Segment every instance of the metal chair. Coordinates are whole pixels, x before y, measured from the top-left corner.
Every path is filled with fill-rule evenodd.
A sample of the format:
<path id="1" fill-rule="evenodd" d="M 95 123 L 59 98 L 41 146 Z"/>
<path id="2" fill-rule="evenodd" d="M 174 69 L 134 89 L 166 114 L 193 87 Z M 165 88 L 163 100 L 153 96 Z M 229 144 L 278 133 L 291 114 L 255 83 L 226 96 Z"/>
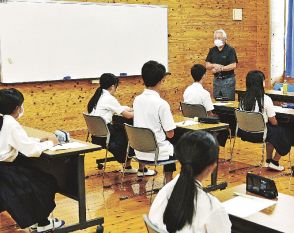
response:
<path id="1" fill-rule="evenodd" d="M 200 104 L 189 104 L 181 102 L 180 101 L 181 110 L 184 117 L 194 118 L 195 117 L 207 117 L 207 112 L 204 106 Z"/>
<path id="2" fill-rule="evenodd" d="M 130 147 L 131 147 L 135 150 L 142 152 L 154 153 L 154 161 L 144 161 L 140 160 L 135 157 L 131 157 L 140 163 L 143 163 L 154 167 L 155 172 L 156 172 L 157 166 L 170 164 L 174 163 L 178 160 L 158 161 L 159 151 L 159 149 L 154 132 L 151 129 L 132 126 L 124 123 L 128 139 L 128 143 L 126 160 L 126 162 L 128 157 L 129 159 L 128 152 Z M 154 187 L 155 176 L 153 177 L 151 193 L 150 202 L 151 203 Z M 121 183 L 122 181 L 121 185 L 123 185 L 123 181 L 125 169 L 125 162 L 123 169 Z"/>
<path id="3" fill-rule="evenodd" d="M 146 228 L 148 232 L 149 233 L 168 233 L 165 231 L 163 231 L 158 228 L 153 224 L 151 222 L 149 219 L 148 215 L 144 214 L 143 217 Z"/>
<path id="4" fill-rule="evenodd" d="M 103 185 L 105 188 L 104 182 L 105 172 L 107 159 L 108 153 L 109 144 L 110 138 L 110 134 L 109 130 L 105 121 L 102 117 L 90 115 L 86 113 L 83 113 L 83 114 L 88 130 L 86 141 L 88 142 L 89 140 L 89 136 L 91 135 L 97 137 L 104 137 L 106 138 L 105 153 L 104 163 L 103 170 L 103 180 L 102 178 Z"/>
<path id="5" fill-rule="evenodd" d="M 240 129 L 246 132 L 256 134 L 261 134 L 262 132 L 262 156 L 261 160 L 259 164 L 254 166 L 253 167 L 257 167 L 260 166 L 260 173 L 261 171 L 262 165 L 264 161 L 265 147 L 266 143 L 265 141 L 267 134 L 267 129 L 266 124 L 264 120 L 263 114 L 259 112 L 244 111 L 242 110 L 237 109 L 235 110 L 236 122 L 236 128 L 232 151 L 234 151 L 234 148 L 237 135 L 239 129 Z M 244 169 L 249 168 L 253 166 L 242 168 L 231 170 L 230 169 L 230 173 L 235 171 Z"/>

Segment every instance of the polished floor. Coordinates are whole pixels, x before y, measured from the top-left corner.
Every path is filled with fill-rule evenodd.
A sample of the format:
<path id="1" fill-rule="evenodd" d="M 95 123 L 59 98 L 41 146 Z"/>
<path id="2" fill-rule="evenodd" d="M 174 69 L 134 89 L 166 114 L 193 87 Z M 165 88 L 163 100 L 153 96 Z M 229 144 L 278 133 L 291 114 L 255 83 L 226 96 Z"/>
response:
<path id="1" fill-rule="evenodd" d="M 86 169 L 87 217 L 89 219 L 99 216 L 105 217 L 104 232 L 109 233 L 124 233 L 122 232 L 135 233 L 146 232 L 142 217 L 143 213 L 148 213 L 149 207 L 149 196 L 146 191 L 150 190 L 152 179 L 138 181 L 136 175 L 127 175 L 122 189 L 120 185 L 120 164 L 113 162 L 107 164 L 107 173 L 105 183 L 111 185 L 110 188 L 103 189 L 102 184 L 102 171 L 97 169 L 95 162 L 96 158 L 104 155 L 104 151 L 87 154 L 85 163 Z M 229 170 L 246 167 L 249 165 L 257 165 L 261 157 L 261 146 L 241 141 L 237 139 L 234 156 L 232 164 L 224 160 L 229 158 L 229 143 L 226 148 L 221 148 L 220 155 L 219 173 L 218 182 L 227 181 L 229 187 L 231 187 L 245 182 L 246 171 L 250 171 L 259 174 L 259 168 L 243 169 L 229 174 Z M 260 172 L 264 176 L 273 178 L 276 182 L 278 191 L 290 195 L 294 195 L 294 181 L 291 179 L 288 160 L 288 155 L 280 161 L 287 169 L 283 172 L 270 171 L 264 168 Z M 78 209 L 77 202 L 58 194 L 56 197 L 57 207 L 53 213 L 54 217 L 63 218 L 67 224 L 74 223 L 78 220 Z M 6 212 L 0 214 L 0 233 L 25 232 L 29 232 L 28 228 L 24 230 L 18 228 L 15 223 Z M 156 178 L 156 187 L 160 187 L 163 181 L 162 170 L 160 167 L 159 172 Z M 92 227 L 79 232 L 96 232 L 96 227 Z M 203 184 L 209 185 L 210 179 L 208 178 Z M 133 167 L 138 167 L 134 161 Z M 176 170 L 180 170 L 179 163 Z"/>

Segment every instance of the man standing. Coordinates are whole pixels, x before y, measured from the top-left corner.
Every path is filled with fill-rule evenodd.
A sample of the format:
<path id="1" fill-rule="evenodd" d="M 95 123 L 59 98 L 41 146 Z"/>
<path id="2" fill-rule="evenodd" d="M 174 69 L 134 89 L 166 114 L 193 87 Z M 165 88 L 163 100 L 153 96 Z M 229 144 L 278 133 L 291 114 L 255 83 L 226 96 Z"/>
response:
<path id="1" fill-rule="evenodd" d="M 214 32 L 214 47 L 210 49 L 206 59 L 206 68 L 211 71 L 214 75 L 213 88 L 213 92 L 214 98 L 220 97 L 221 98 L 226 98 L 230 100 L 235 100 L 235 87 L 236 81 L 234 71 L 238 62 L 237 56 L 234 48 L 227 44 L 226 45 L 227 36 L 224 30 L 220 29 Z"/>

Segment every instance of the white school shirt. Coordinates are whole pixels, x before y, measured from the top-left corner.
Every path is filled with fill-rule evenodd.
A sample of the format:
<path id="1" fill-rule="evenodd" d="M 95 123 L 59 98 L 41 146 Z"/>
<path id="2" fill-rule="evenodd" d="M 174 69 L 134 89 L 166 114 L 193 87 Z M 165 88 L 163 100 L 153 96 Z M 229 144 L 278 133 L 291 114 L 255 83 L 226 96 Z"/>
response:
<path id="1" fill-rule="evenodd" d="M 21 126 L 16 120 L 15 118 L 9 115 L 3 115 L 3 125 L 0 131 L 0 161 L 11 162 L 15 160 L 19 152 L 23 154 L 28 157 L 39 157 L 45 149 L 49 149 L 54 146 L 53 141 L 48 141 L 40 142 L 33 138 L 29 137 Z"/>
<path id="2" fill-rule="evenodd" d="M 186 88 L 183 95 L 184 103 L 191 104 L 200 104 L 204 106 L 207 112 L 210 111 L 212 111 L 214 108 L 209 92 L 203 88 L 202 84 L 198 82 L 194 82 L 194 83 Z"/>
<path id="3" fill-rule="evenodd" d="M 194 205 L 196 213 L 193 218 L 191 225 L 186 225 L 180 230 L 176 233 L 231 233 L 231 223 L 229 217 L 224 208 L 221 204 L 217 198 L 205 192 L 202 189 L 198 188 L 197 201 L 198 202 L 194 201 Z M 163 215 L 172 192 L 175 185 L 180 175 L 177 175 L 173 180 L 168 183 L 160 190 L 152 204 L 149 214 L 150 221 L 160 229 L 166 231 L 166 226 L 163 222 Z"/>
<path id="4" fill-rule="evenodd" d="M 91 115 L 99 116 L 103 118 L 106 122 L 106 124 L 110 123 L 112 122 L 112 118 L 114 114 L 121 114 L 125 109 L 125 107 L 120 105 L 120 104 L 116 98 L 112 95 L 107 90 L 103 89 L 102 93 L 98 101 L 96 106 L 92 111 L 90 114 Z"/>
<path id="5" fill-rule="evenodd" d="M 165 131 L 169 131 L 176 128 L 170 108 L 169 104 L 164 100 L 160 96 L 157 92 L 153 90 L 145 89 L 143 93 L 136 97 L 133 104 L 134 114 L 134 126 L 139 127 L 147 128 L 151 129 L 154 133 L 156 137 L 159 148 L 159 153 L 158 160 L 168 160 L 170 156 L 173 156 L 174 152 L 173 146 L 170 142 L 166 140 L 166 136 Z M 152 153 L 147 153 L 135 151 L 137 158 L 143 160 L 150 161 L 154 161 L 155 155 Z"/>
<path id="6" fill-rule="evenodd" d="M 272 99 L 267 95 L 264 95 L 264 108 L 263 113 L 262 113 L 266 124 L 268 122 L 268 118 L 270 117 L 274 117 L 276 115 Z M 256 100 L 254 112 L 259 112 L 259 109 L 257 101 Z M 241 109 L 242 111 L 242 108 Z"/>

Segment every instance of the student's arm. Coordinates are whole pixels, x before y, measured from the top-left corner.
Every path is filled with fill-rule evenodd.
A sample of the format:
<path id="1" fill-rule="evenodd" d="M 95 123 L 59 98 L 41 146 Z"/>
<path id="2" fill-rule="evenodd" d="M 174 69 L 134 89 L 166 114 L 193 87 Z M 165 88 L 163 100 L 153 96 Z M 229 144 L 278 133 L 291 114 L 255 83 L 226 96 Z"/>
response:
<path id="1" fill-rule="evenodd" d="M 169 130 L 171 131 L 166 131 L 166 134 L 167 138 L 173 138 L 174 136 L 174 130 Z"/>
<path id="2" fill-rule="evenodd" d="M 174 130 L 176 127 L 173 118 L 170 108 L 169 104 L 166 101 L 160 106 L 159 111 L 159 116 L 162 127 L 164 129 L 167 138 L 172 138 L 174 135 Z"/>
<path id="3" fill-rule="evenodd" d="M 276 117 L 275 116 L 273 117 L 268 117 L 268 119 L 272 126 L 273 125 L 278 125 L 278 123 Z"/>
<path id="4" fill-rule="evenodd" d="M 10 137 L 9 141 L 11 146 L 18 151 L 28 157 L 39 157 L 42 153 L 45 150 L 49 149 L 54 146 L 58 144 L 58 140 L 53 136 L 48 137 L 48 140 L 42 142 L 38 142 L 30 138 L 26 133 L 23 128 L 19 125 L 12 128 L 10 133 Z"/>
<path id="5" fill-rule="evenodd" d="M 128 119 L 132 119 L 134 116 L 134 112 L 129 110 L 124 110 L 121 114 L 122 116 Z"/>
<path id="6" fill-rule="evenodd" d="M 207 220 L 206 224 L 206 232 L 209 233 L 221 232 L 224 233 L 231 233 L 231 228 L 232 224 L 231 223 L 228 215 L 224 209 L 224 207 L 219 207 L 213 211 Z"/>
<path id="7" fill-rule="evenodd" d="M 216 116 L 211 112 L 213 111 L 207 111 L 207 115 L 213 117 L 211 116 Z"/>

